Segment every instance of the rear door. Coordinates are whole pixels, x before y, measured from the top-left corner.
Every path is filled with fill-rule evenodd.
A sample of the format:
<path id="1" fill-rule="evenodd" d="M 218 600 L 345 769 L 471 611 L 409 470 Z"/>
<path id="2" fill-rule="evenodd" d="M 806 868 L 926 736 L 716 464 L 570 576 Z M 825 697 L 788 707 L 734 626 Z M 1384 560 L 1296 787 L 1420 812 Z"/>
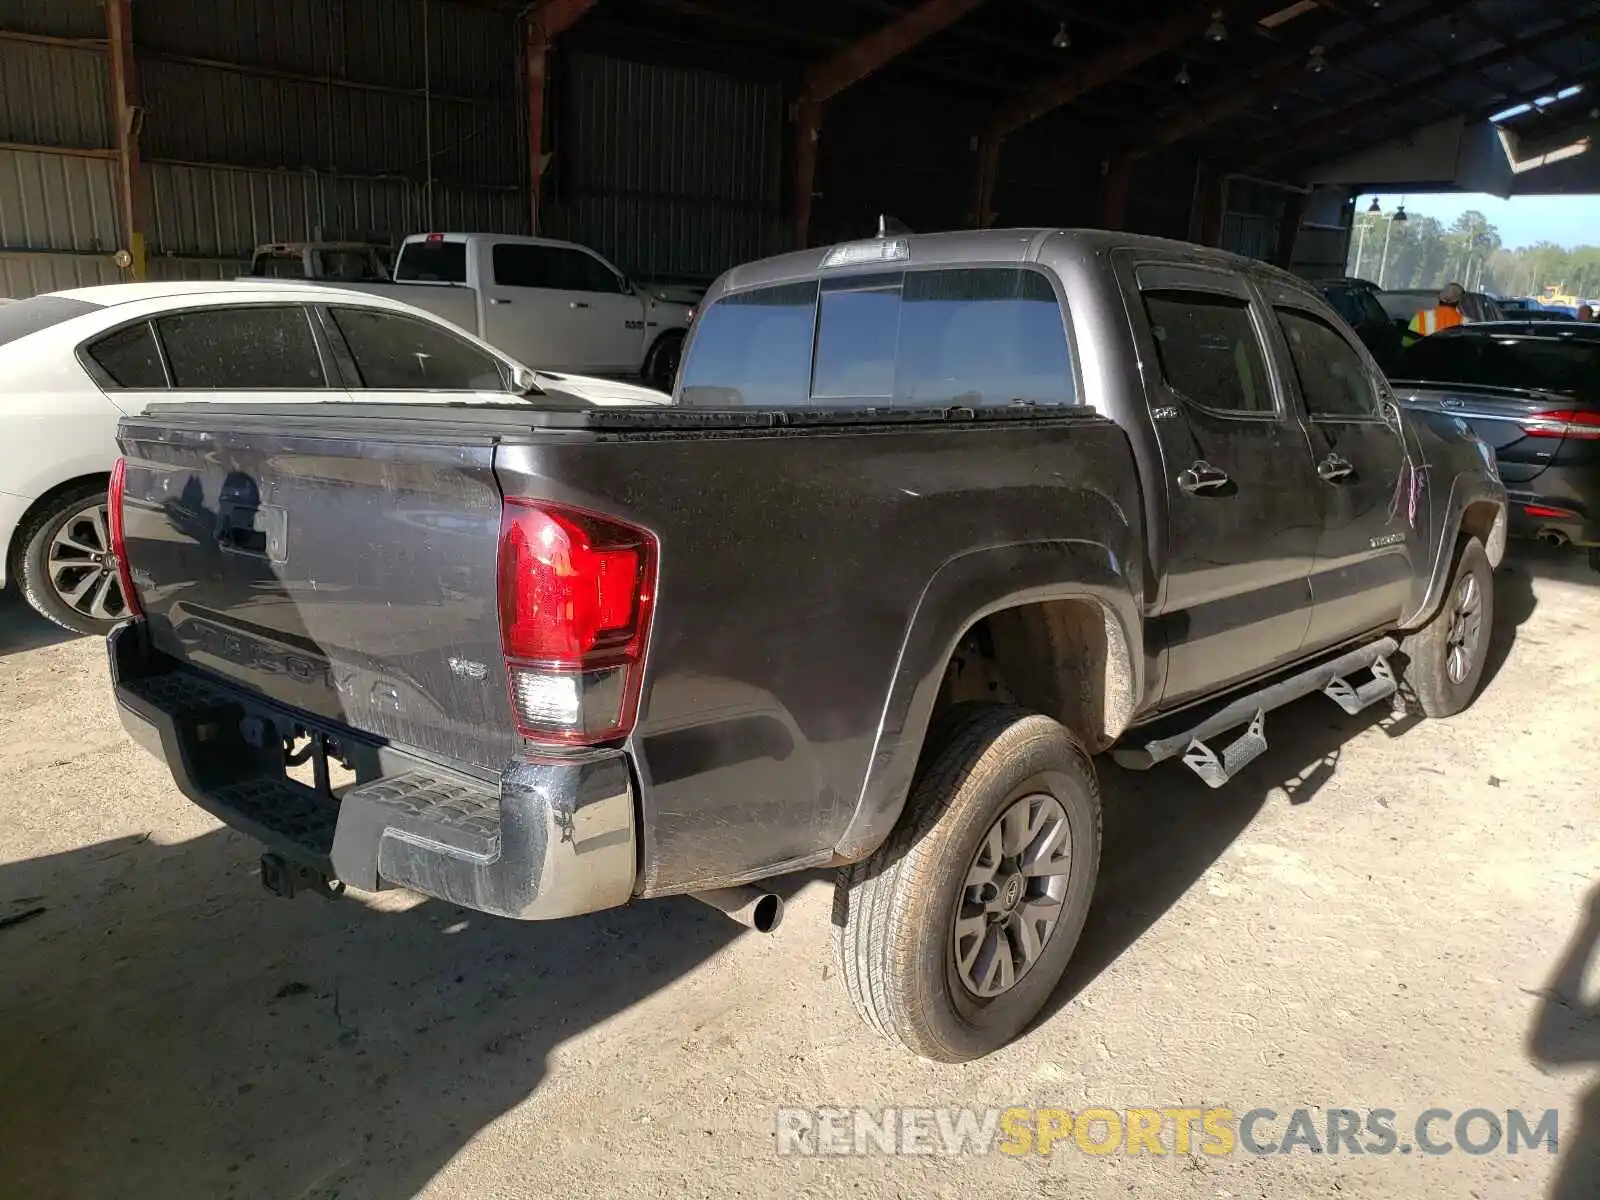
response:
<path id="1" fill-rule="evenodd" d="M 1273 310 L 1274 331 L 1290 369 L 1287 373 L 1307 418 L 1323 512 L 1311 581 L 1314 608 L 1305 648 L 1309 652 L 1397 622 L 1407 602 L 1415 574 L 1414 561 L 1426 561 L 1430 514 L 1420 495 L 1421 477 L 1413 479 L 1405 439 L 1382 372 L 1320 305 L 1300 291 L 1267 280 L 1262 287 Z"/>
<path id="2" fill-rule="evenodd" d="M 1263 672 L 1295 658 L 1305 638 L 1312 609 L 1309 576 L 1321 523 L 1321 497 L 1304 428 L 1274 371 L 1264 335 L 1267 316 L 1249 283 L 1237 273 L 1188 264 L 1138 261 L 1129 256 L 1119 262 L 1162 456 L 1168 504 L 1166 578 L 1157 627 L 1166 646 L 1167 668 L 1163 704 L 1172 705 Z"/>

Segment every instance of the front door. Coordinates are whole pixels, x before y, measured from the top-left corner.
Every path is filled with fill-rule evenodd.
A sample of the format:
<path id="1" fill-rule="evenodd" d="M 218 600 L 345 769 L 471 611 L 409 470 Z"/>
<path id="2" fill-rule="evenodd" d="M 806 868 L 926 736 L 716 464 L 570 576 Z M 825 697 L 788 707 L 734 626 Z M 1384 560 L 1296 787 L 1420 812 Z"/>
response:
<path id="1" fill-rule="evenodd" d="M 1323 516 L 1311 578 L 1313 614 L 1306 640 L 1307 651 L 1327 647 L 1374 630 L 1395 627 L 1410 599 L 1417 561 L 1426 561 L 1430 518 L 1423 492 L 1422 465 L 1409 457 L 1398 417 L 1381 371 L 1314 299 L 1291 288 L 1269 283 L 1266 296 L 1273 308 L 1274 324 L 1293 369 L 1292 383 L 1308 416 L 1318 487 L 1323 497 Z"/>
<path id="2" fill-rule="evenodd" d="M 1310 621 L 1311 598 L 1308 578 L 1321 522 L 1320 499 L 1305 430 L 1266 353 L 1264 310 L 1249 284 L 1235 272 L 1185 264 L 1128 260 L 1118 267 L 1131 294 L 1134 332 L 1160 446 L 1167 497 L 1167 529 L 1157 539 L 1155 568 L 1166 576 L 1154 625 L 1167 650 L 1163 706 L 1173 706 L 1286 663 L 1299 653 Z"/>
<path id="3" fill-rule="evenodd" d="M 532 242 L 505 242 L 492 245 L 482 287 L 485 299 L 484 336 L 494 346 L 528 366 L 544 370 L 583 369 L 584 314 L 575 301 L 583 298 L 558 285 L 565 248 Z"/>

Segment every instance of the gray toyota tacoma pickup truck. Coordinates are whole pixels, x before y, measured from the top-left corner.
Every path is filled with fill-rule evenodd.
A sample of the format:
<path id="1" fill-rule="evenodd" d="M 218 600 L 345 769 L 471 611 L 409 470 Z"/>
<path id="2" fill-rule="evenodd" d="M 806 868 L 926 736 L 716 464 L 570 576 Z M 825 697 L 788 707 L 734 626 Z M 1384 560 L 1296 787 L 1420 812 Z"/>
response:
<path id="1" fill-rule="evenodd" d="M 186 796 L 264 844 L 263 879 L 274 891 L 403 888 L 509 918 L 559 918 L 668 894 L 695 893 L 763 928 L 782 910 L 759 880 L 836 865 L 842 978 L 865 1020 L 922 1055 L 951 1062 L 983 1055 L 1022 1031 L 1055 988 L 1088 916 L 1101 852 L 1095 754 L 1141 769 L 1173 758 L 1218 787 L 1263 749 L 1272 708 L 1319 690 L 1350 713 L 1399 693 L 1436 718 L 1461 711 L 1480 683 L 1507 517 L 1489 450 L 1455 417 L 1400 410 L 1374 361 L 1313 288 L 1276 269 L 1211 250 L 1117 233 L 1027 230 L 891 237 L 792 254 L 732 269 L 706 295 L 668 408 L 607 411 L 551 396 L 542 404 L 156 406 L 124 422 L 111 508 L 134 616 L 109 637 L 116 701 L 131 736 L 166 760 Z M 337 328 L 308 305 L 335 355 Z"/>

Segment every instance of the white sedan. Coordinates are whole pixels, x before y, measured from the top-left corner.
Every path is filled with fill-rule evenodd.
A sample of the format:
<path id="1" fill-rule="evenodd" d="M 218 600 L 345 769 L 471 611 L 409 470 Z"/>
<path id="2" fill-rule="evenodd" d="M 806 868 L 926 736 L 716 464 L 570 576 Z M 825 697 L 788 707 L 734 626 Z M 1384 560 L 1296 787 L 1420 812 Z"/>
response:
<path id="1" fill-rule="evenodd" d="M 671 400 L 660 392 L 607 380 L 530 371 L 466 332 L 401 302 L 365 293 L 276 282 L 129 284 L 68 290 L 0 306 L 0 588 L 13 577 L 31 607 L 63 627 L 83 633 L 104 633 L 126 613 L 107 536 L 106 494 L 118 420 L 156 401 L 335 401 L 536 403 L 543 391 L 604 405 L 665 404 Z"/>

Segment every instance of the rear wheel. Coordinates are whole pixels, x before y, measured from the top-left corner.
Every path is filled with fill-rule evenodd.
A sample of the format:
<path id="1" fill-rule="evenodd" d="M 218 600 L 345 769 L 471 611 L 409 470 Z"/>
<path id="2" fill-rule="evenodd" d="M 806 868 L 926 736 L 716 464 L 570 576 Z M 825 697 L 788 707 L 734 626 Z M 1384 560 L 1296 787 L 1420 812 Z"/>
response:
<path id="1" fill-rule="evenodd" d="M 843 915 L 839 946 L 843 979 L 859 1014 L 878 1031 L 933 1061 L 958 1062 L 981 1057 L 1014 1039 L 1042 1009 L 1061 978 L 1081 933 L 1094 889 L 1100 850 L 1100 800 L 1088 754 L 1059 722 L 1012 706 L 960 705 L 941 728 L 895 832 L 873 856 L 840 872 L 835 903 Z"/>
<path id="2" fill-rule="evenodd" d="M 63 492 L 30 518 L 18 534 L 21 545 L 21 588 L 28 603 L 43 616 L 66 629 L 85 634 L 103 634 L 128 614 L 109 537 L 106 486 L 98 483 L 83 483 Z"/>
<path id="3" fill-rule="evenodd" d="M 1492 570 L 1481 542 L 1475 536 L 1464 541 L 1444 601 L 1429 623 L 1405 638 L 1401 648 L 1407 659 L 1401 680 L 1409 701 L 1430 719 L 1454 716 L 1470 704 L 1481 681 L 1492 627 L 1494 599 Z"/>

